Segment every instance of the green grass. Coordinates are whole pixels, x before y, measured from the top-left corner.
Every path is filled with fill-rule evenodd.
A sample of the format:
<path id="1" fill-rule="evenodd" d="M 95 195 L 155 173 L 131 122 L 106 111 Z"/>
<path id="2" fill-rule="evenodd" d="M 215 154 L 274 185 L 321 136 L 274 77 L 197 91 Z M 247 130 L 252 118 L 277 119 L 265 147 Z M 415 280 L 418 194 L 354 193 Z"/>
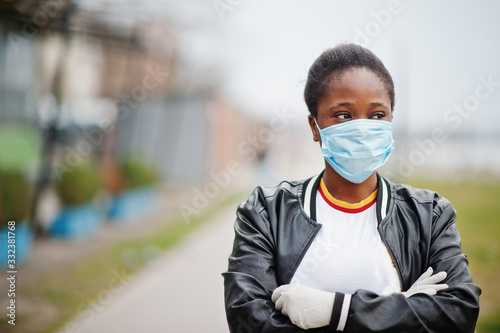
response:
<path id="1" fill-rule="evenodd" d="M 500 181 L 481 181 L 475 182 L 469 181 L 454 183 L 447 182 L 411 181 L 411 185 L 421 188 L 428 188 L 435 191 L 450 200 L 457 212 L 458 219 L 456 223 L 461 235 L 463 252 L 467 254 L 470 262 L 469 266 L 475 283 L 483 289 L 480 298 L 480 313 L 476 331 L 481 333 L 500 332 L 500 290 L 498 283 L 500 276 Z"/>
<path id="2" fill-rule="evenodd" d="M 83 312 L 85 318 L 89 318 L 98 310 L 100 306 L 108 302 L 117 294 L 119 289 L 127 285 L 135 272 L 149 263 L 158 255 L 164 252 L 180 241 L 188 234 L 214 215 L 223 207 L 230 205 L 234 206 L 243 198 L 236 194 L 222 200 L 209 210 L 193 218 L 188 224 L 180 217 L 170 221 L 164 228 L 150 235 L 141 238 L 120 240 L 110 246 L 97 256 L 91 258 L 64 269 L 50 272 L 34 285 L 24 287 L 23 296 L 28 300 L 42 300 L 45 306 L 56 309 L 57 315 L 53 320 L 37 327 L 36 332 L 45 333 L 54 332 L 70 325 L 72 319 Z M 16 326 L 1 326 L 0 331 L 13 332 L 30 332 L 35 331 L 32 324 L 22 327 L 28 320 L 19 315 Z M 72 328 L 67 330 L 73 332 Z"/>

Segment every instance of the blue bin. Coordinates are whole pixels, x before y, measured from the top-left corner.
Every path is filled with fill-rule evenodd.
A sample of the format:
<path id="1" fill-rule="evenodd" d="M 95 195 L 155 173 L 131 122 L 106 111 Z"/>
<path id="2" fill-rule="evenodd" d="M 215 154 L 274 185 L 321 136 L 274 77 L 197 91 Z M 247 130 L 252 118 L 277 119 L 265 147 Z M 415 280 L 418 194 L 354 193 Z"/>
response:
<path id="1" fill-rule="evenodd" d="M 154 192 L 152 188 L 148 187 L 146 188 L 142 188 L 125 192 L 113 198 L 109 212 L 109 216 L 112 221 L 127 221 L 127 222 L 140 220 L 140 218 L 145 216 L 153 211 L 154 205 Z"/>
<path id="2" fill-rule="evenodd" d="M 90 237 L 97 233 L 97 231 L 102 221 L 102 216 L 92 203 L 82 205 L 64 207 L 50 226 L 47 233 L 53 238 L 66 239 L 82 239 Z"/>
<path id="3" fill-rule="evenodd" d="M 31 251 L 33 240 L 33 233 L 27 223 L 21 222 L 23 223 L 16 223 L 14 232 L 15 236 L 15 258 L 16 266 L 21 263 L 25 261 L 29 258 Z M 9 253 L 8 252 L 9 248 L 8 247 L 8 231 L 10 231 L 7 226 L 0 228 L 0 267 L 7 267 Z"/>

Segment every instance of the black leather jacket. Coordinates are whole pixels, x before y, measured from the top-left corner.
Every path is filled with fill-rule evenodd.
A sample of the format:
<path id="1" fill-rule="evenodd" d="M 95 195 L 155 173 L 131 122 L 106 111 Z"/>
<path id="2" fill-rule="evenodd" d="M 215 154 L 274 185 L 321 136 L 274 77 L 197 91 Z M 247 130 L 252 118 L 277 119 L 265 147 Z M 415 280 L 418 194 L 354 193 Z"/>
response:
<path id="1" fill-rule="evenodd" d="M 377 212 L 379 233 L 392 258 L 398 273 L 402 288 L 405 292 L 428 267 L 433 267 L 434 272 L 444 271 L 448 274 L 444 282 L 450 287 L 435 295 L 417 294 L 409 298 L 399 293 L 381 296 L 366 290 L 358 290 L 352 297 L 344 332 L 473 332 L 479 311 L 480 288 L 473 284 L 466 256 L 461 250 L 459 234 L 455 225 L 456 213 L 448 200 L 431 191 L 416 189 L 406 185 L 394 184 L 378 176 Z M 283 182 L 276 187 L 268 188 L 257 187 L 247 201 L 238 206 L 233 251 L 229 258 L 228 271 L 224 273 L 225 301 L 227 318 L 231 332 L 304 332 L 276 309 L 271 299 L 272 292 L 280 285 L 289 283 L 302 258 L 321 227 L 315 220 L 315 197 L 320 178 L 316 177 L 302 182 Z M 332 332 L 336 328 L 322 327 L 307 332 Z"/>

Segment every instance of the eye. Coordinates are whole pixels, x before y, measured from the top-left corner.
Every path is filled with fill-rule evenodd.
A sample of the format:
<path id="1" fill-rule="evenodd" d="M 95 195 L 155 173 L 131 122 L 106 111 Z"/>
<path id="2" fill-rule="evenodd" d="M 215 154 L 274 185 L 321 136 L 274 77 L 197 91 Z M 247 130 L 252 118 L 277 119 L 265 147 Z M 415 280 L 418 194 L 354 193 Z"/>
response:
<path id="1" fill-rule="evenodd" d="M 374 113 L 370 118 L 371 119 L 382 119 L 386 117 L 384 116 L 386 116 L 384 112 L 376 112 L 378 113 Z"/>
<path id="2" fill-rule="evenodd" d="M 336 118 L 344 120 L 352 118 L 350 114 L 351 113 L 346 112 L 343 112 L 335 114 L 335 116 Z"/>

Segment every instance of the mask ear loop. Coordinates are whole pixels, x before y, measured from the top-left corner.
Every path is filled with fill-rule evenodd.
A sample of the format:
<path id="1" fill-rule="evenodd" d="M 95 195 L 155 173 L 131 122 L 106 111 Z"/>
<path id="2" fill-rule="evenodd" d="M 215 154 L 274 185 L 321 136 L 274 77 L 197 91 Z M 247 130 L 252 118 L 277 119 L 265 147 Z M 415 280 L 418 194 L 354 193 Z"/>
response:
<path id="1" fill-rule="evenodd" d="M 321 136 L 321 129 L 320 129 L 316 119 L 314 116 L 313 118 L 315 122 L 316 127 L 318 131 L 319 136 L 320 135 L 319 141 L 322 145 Z"/>
<path id="2" fill-rule="evenodd" d="M 313 117 L 314 120 L 317 128 L 319 132 L 320 131 L 322 130 L 320 129 L 316 119 L 317 118 Z"/>

